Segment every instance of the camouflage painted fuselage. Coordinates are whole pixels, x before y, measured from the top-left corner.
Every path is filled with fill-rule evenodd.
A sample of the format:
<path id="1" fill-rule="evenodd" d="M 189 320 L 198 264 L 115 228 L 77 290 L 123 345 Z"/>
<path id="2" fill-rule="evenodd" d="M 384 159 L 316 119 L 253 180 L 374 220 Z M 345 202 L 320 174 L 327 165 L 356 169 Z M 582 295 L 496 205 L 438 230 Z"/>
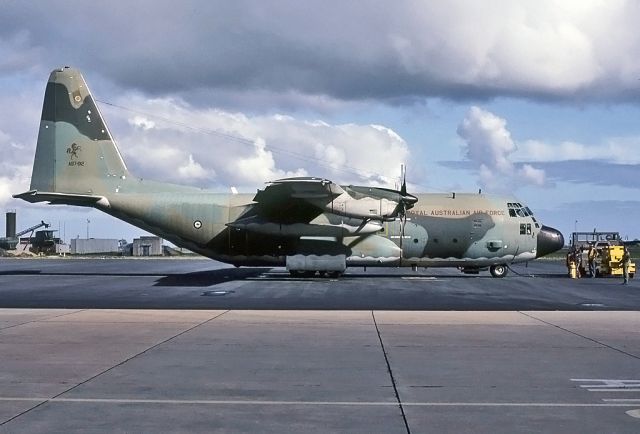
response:
<path id="1" fill-rule="evenodd" d="M 396 266 L 401 265 L 483 267 L 494 264 L 527 261 L 537 257 L 537 236 L 539 231 L 532 217 L 509 217 L 508 203 L 516 203 L 515 199 L 483 195 L 457 194 L 418 194 L 418 204 L 409 211 L 402 236 L 400 218 L 382 223 L 380 232 L 359 236 L 322 233 L 322 229 L 299 236 L 292 234 L 288 224 L 278 224 L 272 235 L 226 226 L 255 206 L 252 195 L 234 195 L 211 193 L 189 189 L 181 192 L 167 193 L 167 185 L 150 183 L 148 192 L 126 193 L 126 186 L 120 185 L 120 192 L 105 196 L 106 200 L 96 202 L 96 208 L 164 238 L 176 244 L 217 260 L 238 265 L 285 265 L 286 257 L 297 254 L 318 255 L 345 255 L 349 266 Z M 350 219 L 328 213 L 322 213 L 310 221 L 309 225 L 318 227 L 348 223 Z M 136 190 L 142 190 L 147 181 L 136 181 Z M 520 225 L 528 225 L 529 230 L 520 233 Z M 150 192 L 159 187 L 161 192 Z"/>
<path id="2" fill-rule="evenodd" d="M 528 209 L 512 198 L 473 194 L 425 194 L 414 196 L 399 191 L 369 187 L 341 186 L 317 178 L 301 178 L 276 181 L 254 195 L 221 194 L 189 187 L 138 179 L 130 174 L 79 71 L 71 68 L 63 68 L 52 72 L 46 89 L 30 191 L 14 196 L 28 201 L 93 207 L 207 257 L 237 265 L 286 265 L 295 269 L 301 258 L 312 257 L 338 258 L 327 269 L 340 270 L 347 266 L 455 266 L 470 269 L 530 260 L 562 247 L 562 237 L 557 231 L 538 224 Z"/>
<path id="3" fill-rule="evenodd" d="M 238 265 L 284 265 L 287 257 L 295 254 L 314 255 L 345 255 L 348 266 L 396 266 L 400 265 L 482 267 L 494 264 L 527 261 L 537 257 L 537 237 L 540 229 L 531 216 L 509 216 L 508 203 L 516 203 L 515 199 L 495 196 L 462 194 L 421 194 L 415 207 L 408 212 L 402 237 L 400 218 L 383 222 L 380 232 L 363 235 L 354 235 L 323 232 L 323 226 L 353 223 L 351 219 L 325 212 L 310 220 L 307 226 L 319 228 L 316 232 L 308 230 L 305 235 L 296 235 L 290 223 L 276 224 L 271 235 L 227 226 L 249 212 L 255 206 L 254 195 L 240 194 L 236 195 L 216 193 L 141 180 L 119 181 L 110 194 L 103 192 L 103 199 L 92 205 L 105 212 L 164 238 L 179 246 L 185 247 L 213 259 Z M 128 188 L 136 192 L 127 193 Z"/>

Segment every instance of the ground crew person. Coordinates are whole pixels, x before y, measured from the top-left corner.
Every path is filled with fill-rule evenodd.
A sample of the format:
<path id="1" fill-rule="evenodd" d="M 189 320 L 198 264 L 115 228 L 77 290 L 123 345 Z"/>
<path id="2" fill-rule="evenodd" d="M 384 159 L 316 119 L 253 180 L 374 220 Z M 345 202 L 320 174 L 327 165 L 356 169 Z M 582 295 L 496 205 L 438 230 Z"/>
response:
<path id="1" fill-rule="evenodd" d="M 569 277 L 573 279 L 577 278 L 577 269 L 573 253 L 572 251 L 568 251 L 566 255 L 566 264 L 568 272 Z"/>
<path id="2" fill-rule="evenodd" d="M 596 274 L 596 262 L 597 252 L 596 248 L 592 245 L 591 245 L 588 252 L 588 261 L 589 271 L 592 278 L 595 278 Z"/>
<path id="3" fill-rule="evenodd" d="M 629 251 L 627 247 L 625 245 L 624 250 L 624 252 L 621 260 L 623 268 L 623 272 L 624 280 L 622 284 L 627 285 L 629 281 L 629 271 L 631 264 L 631 259 Z"/>
<path id="4" fill-rule="evenodd" d="M 584 270 L 582 263 L 582 256 L 581 251 L 579 248 L 575 248 L 573 255 L 575 264 L 576 266 L 576 275 L 577 279 L 582 277 L 582 273 L 581 269 Z"/>

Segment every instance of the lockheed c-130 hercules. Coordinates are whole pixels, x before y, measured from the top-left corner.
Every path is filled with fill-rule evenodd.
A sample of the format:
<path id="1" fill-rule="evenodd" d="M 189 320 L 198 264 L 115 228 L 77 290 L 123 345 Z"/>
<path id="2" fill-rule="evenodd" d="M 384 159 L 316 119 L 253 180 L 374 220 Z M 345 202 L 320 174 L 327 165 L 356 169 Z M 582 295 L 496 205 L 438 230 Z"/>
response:
<path id="1" fill-rule="evenodd" d="M 408 194 L 404 180 L 400 190 L 362 186 L 340 186 L 326 179 L 308 177 L 283 179 L 271 182 L 256 194 L 223 194 L 190 187 L 139 179 L 129 172 L 80 72 L 76 69 L 65 67 L 52 71 L 46 87 L 30 190 L 13 196 L 27 201 L 93 207 L 204 256 L 238 266 L 285 266 L 292 275 L 308 277 L 317 273 L 335 276 L 354 266 L 457 267 L 468 274 L 488 269 L 494 277 L 505 277 L 510 263 L 525 262 L 561 249 L 565 241 L 559 231 L 539 224 L 529 209 L 514 198 L 476 194 Z"/>

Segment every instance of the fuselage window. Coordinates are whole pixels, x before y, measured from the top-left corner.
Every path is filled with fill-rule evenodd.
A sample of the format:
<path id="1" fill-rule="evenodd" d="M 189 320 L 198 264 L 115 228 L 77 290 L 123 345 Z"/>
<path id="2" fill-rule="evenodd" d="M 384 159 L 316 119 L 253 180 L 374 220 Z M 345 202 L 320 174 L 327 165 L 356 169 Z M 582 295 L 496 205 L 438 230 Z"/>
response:
<path id="1" fill-rule="evenodd" d="M 509 211 L 508 209 L 510 217 L 516 217 L 516 213 L 514 209 L 510 208 Z"/>
<path id="2" fill-rule="evenodd" d="M 522 223 L 520 225 L 520 234 L 522 234 L 522 235 L 526 234 L 526 224 Z"/>
<path id="3" fill-rule="evenodd" d="M 532 231 L 532 228 L 530 223 L 526 225 L 526 231 L 527 235 L 531 235 Z"/>

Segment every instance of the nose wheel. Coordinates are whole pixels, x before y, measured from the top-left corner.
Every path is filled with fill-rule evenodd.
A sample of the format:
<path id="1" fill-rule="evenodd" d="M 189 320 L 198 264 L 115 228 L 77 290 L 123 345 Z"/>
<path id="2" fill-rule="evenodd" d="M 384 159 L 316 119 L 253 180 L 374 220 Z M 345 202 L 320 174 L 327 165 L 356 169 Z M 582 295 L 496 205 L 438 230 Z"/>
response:
<path id="1" fill-rule="evenodd" d="M 497 264 L 499 265 L 494 265 L 490 266 L 490 272 L 493 277 L 498 278 L 502 278 L 506 276 L 508 272 L 508 269 L 506 265 L 502 264 Z"/>

